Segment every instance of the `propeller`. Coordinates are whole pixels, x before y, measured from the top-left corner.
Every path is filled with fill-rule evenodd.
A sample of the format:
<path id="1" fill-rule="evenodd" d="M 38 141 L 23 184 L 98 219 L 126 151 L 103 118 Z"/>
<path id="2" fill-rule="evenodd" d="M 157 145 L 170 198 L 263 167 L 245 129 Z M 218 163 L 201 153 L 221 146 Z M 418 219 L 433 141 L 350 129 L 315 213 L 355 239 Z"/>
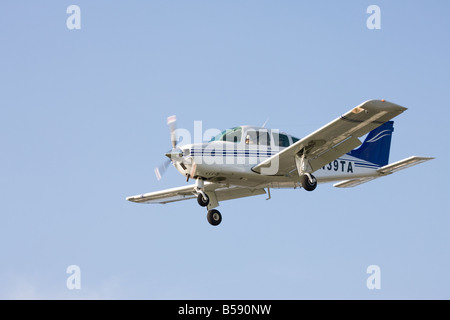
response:
<path id="1" fill-rule="evenodd" d="M 158 167 L 157 166 L 154 170 L 156 177 L 158 181 L 162 179 L 162 177 L 164 174 L 168 166 L 170 165 L 171 161 L 172 160 L 168 159 L 163 164 Z"/>
<path id="2" fill-rule="evenodd" d="M 170 164 L 173 159 L 177 157 L 183 157 L 183 151 L 176 147 L 178 141 L 176 133 L 176 117 L 177 116 L 173 115 L 167 118 L 167 123 L 169 127 L 172 147 L 172 151 L 165 154 L 169 159 L 166 160 L 163 164 L 156 168 L 154 170 L 157 180 L 161 180 L 167 168 Z"/>
<path id="3" fill-rule="evenodd" d="M 167 118 L 167 123 L 169 127 L 171 137 L 172 149 L 175 149 L 176 147 L 177 142 L 176 129 L 176 124 L 175 126 L 176 120 L 176 115 L 173 115 Z"/>

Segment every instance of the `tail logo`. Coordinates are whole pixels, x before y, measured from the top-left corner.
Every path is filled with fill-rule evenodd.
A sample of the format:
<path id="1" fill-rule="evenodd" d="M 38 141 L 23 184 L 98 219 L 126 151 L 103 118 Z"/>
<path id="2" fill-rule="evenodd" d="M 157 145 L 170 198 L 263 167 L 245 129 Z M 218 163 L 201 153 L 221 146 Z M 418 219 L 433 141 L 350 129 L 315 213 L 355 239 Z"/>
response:
<path id="1" fill-rule="evenodd" d="M 368 143 L 370 143 L 375 142 L 381 139 L 386 136 L 390 136 L 392 134 L 392 130 L 383 130 L 377 134 L 369 140 L 364 141 Z"/>

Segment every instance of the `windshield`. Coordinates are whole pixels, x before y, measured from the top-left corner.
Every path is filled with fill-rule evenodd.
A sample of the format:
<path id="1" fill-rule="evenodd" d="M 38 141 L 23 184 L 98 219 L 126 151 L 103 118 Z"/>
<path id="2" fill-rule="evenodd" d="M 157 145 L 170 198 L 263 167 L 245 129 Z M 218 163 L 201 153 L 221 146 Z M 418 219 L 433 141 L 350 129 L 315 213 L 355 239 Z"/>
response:
<path id="1" fill-rule="evenodd" d="M 215 141 L 224 141 L 238 143 L 241 141 L 242 129 L 241 127 L 237 127 L 229 129 L 222 131 L 222 132 L 211 139 L 210 142 Z"/>

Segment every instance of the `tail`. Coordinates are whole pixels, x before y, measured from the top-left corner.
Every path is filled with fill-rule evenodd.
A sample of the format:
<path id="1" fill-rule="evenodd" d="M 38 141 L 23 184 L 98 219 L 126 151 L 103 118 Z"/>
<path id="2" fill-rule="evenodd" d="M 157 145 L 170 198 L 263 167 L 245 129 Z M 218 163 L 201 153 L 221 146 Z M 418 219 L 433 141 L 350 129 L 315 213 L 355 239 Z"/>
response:
<path id="1" fill-rule="evenodd" d="M 392 133 L 394 130 L 393 125 L 394 121 L 388 121 L 370 132 L 363 143 L 360 147 L 348 153 L 348 155 L 352 156 L 368 161 L 372 163 L 380 166 L 384 166 L 388 164 L 389 160 L 389 156 L 391 143 Z"/>

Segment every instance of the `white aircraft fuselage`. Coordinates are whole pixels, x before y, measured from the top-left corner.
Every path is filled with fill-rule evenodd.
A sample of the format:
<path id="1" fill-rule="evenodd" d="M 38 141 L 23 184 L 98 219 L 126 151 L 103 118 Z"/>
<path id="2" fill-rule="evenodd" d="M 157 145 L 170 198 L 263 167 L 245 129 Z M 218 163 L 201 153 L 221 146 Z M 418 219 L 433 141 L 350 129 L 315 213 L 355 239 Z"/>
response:
<path id="1" fill-rule="evenodd" d="M 172 162 L 175 167 L 183 176 L 195 179 L 200 176 L 206 181 L 217 182 L 256 188 L 260 187 L 279 188 L 300 188 L 298 171 L 295 167 L 288 175 L 263 175 L 252 171 L 252 167 L 283 150 L 297 140 L 290 135 L 266 128 L 251 126 L 240 126 L 241 130 L 240 138 L 237 142 L 225 141 L 211 141 L 206 143 L 188 144 L 180 147 L 183 157 L 173 157 Z M 318 169 L 314 174 L 318 183 L 330 182 L 371 176 L 380 166 L 347 154 Z M 259 144 L 251 144 L 247 136 L 252 136 L 254 132 L 268 134 L 268 139 Z M 283 135 L 289 145 L 281 146 L 276 141 L 280 134 Z"/>
<path id="2" fill-rule="evenodd" d="M 270 195 L 270 188 L 302 188 L 308 191 L 314 191 L 318 183 L 338 181 L 333 186 L 341 188 L 350 188 L 375 179 L 432 159 L 432 157 L 412 156 L 396 162 L 389 164 L 389 157 L 392 134 L 394 130 L 392 119 L 408 109 L 383 99 L 366 101 L 308 135 L 300 139 L 277 130 L 253 126 L 240 126 L 223 131 L 208 142 L 177 146 L 177 135 L 175 127 L 176 116 L 172 116 L 167 119 L 171 134 L 172 150 L 165 154 L 174 166 L 187 180 L 194 179 L 194 184 L 127 197 L 127 200 L 138 203 L 158 203 L 163 204 L 196 198 L 199 205 L 207 208 L 207 219 L 210 224 L 216 226 L 222 222 L 222 214 L 216 209 L 221 201 L 266 194 Z M 159 180 L 167 166 L 168 162 L 163 166 L 154 170 Z M 366 135 L 364 142 L 359 139 Z"/>

